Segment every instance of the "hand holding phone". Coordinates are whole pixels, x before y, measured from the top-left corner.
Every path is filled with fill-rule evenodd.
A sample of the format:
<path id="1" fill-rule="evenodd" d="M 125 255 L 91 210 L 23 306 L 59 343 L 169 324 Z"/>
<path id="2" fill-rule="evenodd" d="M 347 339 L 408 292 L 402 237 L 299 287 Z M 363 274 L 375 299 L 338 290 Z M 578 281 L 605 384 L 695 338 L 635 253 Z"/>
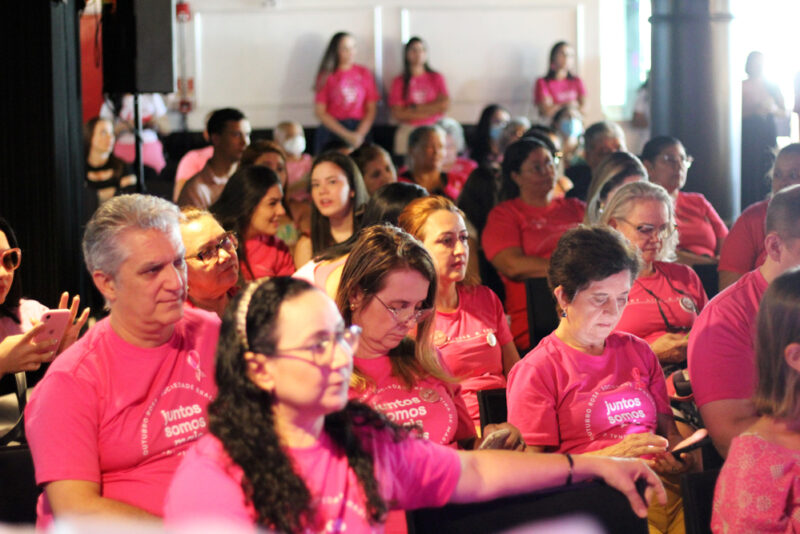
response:
<path id="1" fill-rule="evenodd" d="M 673 450 L 669 451 L 676 460 L 681 460 L 681 454 L 690 452 L 711 443 L 711 439 L 706 429 L 698 430 L 688 438 L 678 443 Z"/>
<path id="2" fill-rule="evenodd" d="M 69 309 L 56 309 L 45 311 L 40 318 L 41 328 L 34 338 L 35 343 L 45 342 L 49 340 L 56 340 L 55 347 L 59 346 L 64 335 L 70 323 L 71 313 Z"/>
<path id="3" fill-rule="evenodd" d="M 502 428 L 488 434 L 479 446 L 479 450 L 486 449 L 502 449 L 511 431 L 507 428 Z"/>

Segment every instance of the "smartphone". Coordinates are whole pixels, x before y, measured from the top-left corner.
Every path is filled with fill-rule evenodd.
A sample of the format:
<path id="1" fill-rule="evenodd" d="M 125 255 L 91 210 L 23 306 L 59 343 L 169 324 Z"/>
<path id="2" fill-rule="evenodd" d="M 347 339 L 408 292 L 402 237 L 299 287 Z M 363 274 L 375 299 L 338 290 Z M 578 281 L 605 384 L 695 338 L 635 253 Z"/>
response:
<path id="1" fill-rule="evenodd" d="M 70 309 L 56 309 L 45 311 L 40 318 L 40 322 L 44 325 L 41 330 L 34 339 L 37 343 L 53 339 L 58 340 L 57 346 L 59 345 L 69 325 L 70 319 Z"/>
<path id="2" fill-rule="evenodd" d="M 685 447 L 680 448 L 673 451 L 670 451 L 674 458 L 681 461 L 680 455 L 683 453 L 690 452 L 694 450 L 698 449 L 708 444 L 711 444 L 711 440 L 710 436 L 707 436 L 702 439 L 696 442 Z"/>
<path id="3" fill-rule="evenodd" d="M 510 429 L 506 428 L 502 428 L 489 434 L 480 445 L 478 449 L 502 449 L 506 440 L 510 433 Z"/>

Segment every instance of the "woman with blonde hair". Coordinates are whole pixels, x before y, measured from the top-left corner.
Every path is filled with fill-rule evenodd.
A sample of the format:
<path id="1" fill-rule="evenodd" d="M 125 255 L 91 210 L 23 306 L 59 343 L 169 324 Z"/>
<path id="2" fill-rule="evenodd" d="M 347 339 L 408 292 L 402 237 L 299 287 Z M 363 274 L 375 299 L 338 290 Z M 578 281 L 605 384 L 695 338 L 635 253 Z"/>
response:
<path id="1" fill-rule="evenodd" d="M 511 368 L 520 358 L 513 341 L 503 307 L 498 297 L 487 287 L 478 284 L 479 280 L 467 270 L 469 259 L 469 236 L 463 213 L 446 197 L 432 196 L 415 200 L 408 205 L 399 217 L 399 226 L 421 241 L 433 259 L 437 275 L 433 342 L 449 369 L 461 381 L 461 394 L 474 423 L 478 427 L 480 420 L 476 393 L 480 390 L 506 387 L 506 377 Z"/>
<path id="2" fill-rule="evenodd" d="M 596 224 L 601 218 L 605 206 L 614 194 L 625 184 L 637 181 L 647 180 L 648 176 L 646 169 L 640 160 L 634 155 L 624 151 L 617 151 L 607 156 L 592 175 L 592 179 L 589 185 L 587 197 L 588 202 L 584 219 L 584 224 Z"/>

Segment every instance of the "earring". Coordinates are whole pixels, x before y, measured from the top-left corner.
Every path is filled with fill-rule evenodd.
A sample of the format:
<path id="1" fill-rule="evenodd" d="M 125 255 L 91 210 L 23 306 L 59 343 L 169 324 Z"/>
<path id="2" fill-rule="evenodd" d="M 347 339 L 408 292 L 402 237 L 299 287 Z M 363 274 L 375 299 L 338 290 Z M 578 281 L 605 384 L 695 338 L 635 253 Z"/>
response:
<path id="1" fill-rule="evenodd" d="M 349 305 L 351 311 L 355 311 L 356 307 L 354 303 L 350 303 L 350 307 Z"/>
<path id="2" fill-rule="evenodd" d="M 567 314 L 566 310 L 562 310 L 561 315 L 562 318 L 567 318 Z"/>

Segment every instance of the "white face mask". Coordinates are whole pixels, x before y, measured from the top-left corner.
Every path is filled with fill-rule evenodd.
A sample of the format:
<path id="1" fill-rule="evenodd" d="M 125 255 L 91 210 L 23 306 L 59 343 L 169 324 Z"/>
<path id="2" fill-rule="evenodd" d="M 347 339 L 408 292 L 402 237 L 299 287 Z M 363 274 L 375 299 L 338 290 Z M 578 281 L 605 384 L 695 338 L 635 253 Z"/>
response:
<path id="1" fill-rule="evenodd" d="M 286 152 L 295 157 L 299 156 L 305 152 L 306 146 L 306 140 L 304 136 L 300 135 L 288 139 L 284 142 L 283 147 Z"/>

